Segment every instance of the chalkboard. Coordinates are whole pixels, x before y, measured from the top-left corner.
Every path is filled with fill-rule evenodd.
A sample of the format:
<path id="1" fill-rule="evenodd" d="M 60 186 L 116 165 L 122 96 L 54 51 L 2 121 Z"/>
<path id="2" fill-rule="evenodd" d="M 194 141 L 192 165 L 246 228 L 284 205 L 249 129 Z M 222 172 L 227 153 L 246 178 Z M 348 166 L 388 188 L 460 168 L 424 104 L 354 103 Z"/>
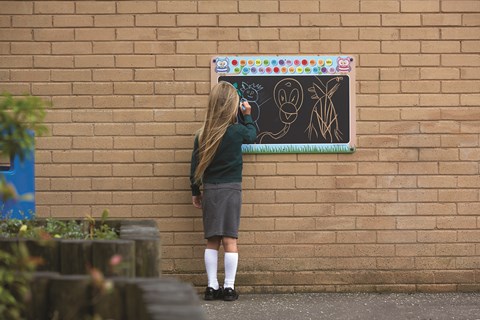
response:
<path id="1" fill-rule="evenodd" d="M 249 59 L 236 59 L 244 62 L 244 66 L 230 68 L 233 59 L 223 58 L 214 59 L 216 75 L 214 82 L 225 81 L 230 83 L 236 88 L 239 95 L 247 100 L 252 107 L 252 115 L 258 134 L 254 145 L 244 145 L 243 151 L 251 153 L 280 153 L 291 152 L 296 153 L 305 152 L 309 153 L 328 152 L 354 152 L 354 146 L 352 136 L 354 119 L 352 119 L 352 92 L 354 92 L 352 74 L 335 66 L 331 57 L 330 68 L 323 68 L 311 67 L 319 59 L 300 59 L 292 57 L 292 66 L 297 61 L 307 61 L 306 68 L 297 67 L 289 68 L 286 64 L 288 60 L 276 57 L 275 61 L 284 61 L 284 68 L 272 66 L 268 69 L 264 66 L 266 59 L 261 59 L 260 67 L 256 58 L 251 67 L 247 67 Z M 217 61 L 227 61 L 229 63 L 219 69 Z M 239 115 L 239 121 L 243 122 L 243 118 Z M 351 71 L 350 63 L 347 70 Z"/>

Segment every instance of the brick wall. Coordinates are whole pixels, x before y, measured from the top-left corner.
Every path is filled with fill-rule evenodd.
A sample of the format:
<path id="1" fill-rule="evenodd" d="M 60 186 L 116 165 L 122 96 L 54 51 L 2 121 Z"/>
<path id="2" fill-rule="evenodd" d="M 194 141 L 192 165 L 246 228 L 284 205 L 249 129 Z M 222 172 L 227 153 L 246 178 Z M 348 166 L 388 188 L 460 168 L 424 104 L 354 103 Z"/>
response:
<path id="1" fill-rule="evenodd" d="M 188 177 L 193 132 L 200 126 L 210 85 L 209 56 L 219 54 L 353 54 L 357 56 L 357 153 L 345 155 L 245 155 L 244 201 L 240 240 L 240 264 L 237 284 L 243 292 L 340 291 L 440 291 L 480 289 L 480 177 L 480 0 L 439 0 L 201 1 L 0 1 L 0 90 L 38 95 L 54 103 L 47 120 L 51 135 L 38 139 L 36 158 L 38 216 L 79 217 L 109 208 L 113 217 L 156 218 L 163 233 L 163 270 L 201 286 L 205 285 L 201 215 L 191 204 Z"/>

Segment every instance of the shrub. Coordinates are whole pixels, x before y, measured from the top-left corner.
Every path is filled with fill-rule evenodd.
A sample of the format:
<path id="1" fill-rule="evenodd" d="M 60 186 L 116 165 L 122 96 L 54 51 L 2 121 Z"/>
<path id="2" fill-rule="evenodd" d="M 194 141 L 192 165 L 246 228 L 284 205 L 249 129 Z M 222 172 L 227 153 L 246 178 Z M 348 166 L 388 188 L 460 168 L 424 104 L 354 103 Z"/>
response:
<path id="1" fill-rule="evenodd" d="M 118 235 L 117 231 L 106 223 L 108 216 L 108 210 L 104 210 L 99 226 L 98 227 L 96 221 L 90 214 L 85 218 L 85 222 L 73 220 L 66 221 L 52 218 L 49 218 L 41 222 L 34 218 L 30 220 L 26 219 L 10 219 L 7 217 L 0 220 L 0 237 L 9 238 L 19 237 L 21 238 L 44 239 L 52 238 L 75 239 L 97 239 L 110 240 L 117 239 Z"/>

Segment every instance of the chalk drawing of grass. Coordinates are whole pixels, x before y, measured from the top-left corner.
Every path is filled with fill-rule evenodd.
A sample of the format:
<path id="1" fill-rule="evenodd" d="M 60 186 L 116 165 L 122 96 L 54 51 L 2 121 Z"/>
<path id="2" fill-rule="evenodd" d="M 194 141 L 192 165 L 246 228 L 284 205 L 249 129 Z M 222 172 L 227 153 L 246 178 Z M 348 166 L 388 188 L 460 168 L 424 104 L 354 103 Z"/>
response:
<path id="1" fill-rule="evenodd" d="M 335 141 L 341 141 L 342 133 L 339 128 L 338 119 L 338 115 L 332 100 L 333 96 L 341 84 L 343 77 L 336 77 L 331 79 L 325 83 L 318 77 L 314 77 L 320 82 L 318 84 L 314 82 L 307 90 L 313 94 L 311 98 L 316 101 L 311 113 L 309 125 L 305 131 L 308 131 L 308 137 L 311 141 L 313 133 L 318 138 L 319 134 L 326 140 L 331 142 Z"/>
<path id="2" fill-rule="evenodd" d="M 311 144 L 287 144 L 283 145 L 269 144 L 243 144 L 242 147 L 242 152 L 246 154 L 260 154 L 283 153 L 351 153 L 356 150 L 347 144 L 317 144 L 319 145 Z"/>

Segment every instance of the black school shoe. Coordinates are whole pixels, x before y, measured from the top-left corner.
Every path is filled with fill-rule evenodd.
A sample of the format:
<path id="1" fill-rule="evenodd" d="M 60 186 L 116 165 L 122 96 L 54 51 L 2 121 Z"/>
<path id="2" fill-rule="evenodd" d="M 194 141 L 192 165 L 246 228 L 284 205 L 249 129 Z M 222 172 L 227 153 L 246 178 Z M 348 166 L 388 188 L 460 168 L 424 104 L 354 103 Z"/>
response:
<path id="1" fill-rule="evenodd" d="M 217 290 L 216 290 L 211 287 L 207 287 L 205 291 L 204 298 L 204 300 L 219 300 L 223 299 L 224 295 L 223 294 L 224 292 L 222 287 L 218 287 L 220 288 Z"/>
<path id="2" fill-rule="evenodd" d="M 238 299 L 239 295 L 234 289 L 227 287 L 229 288 L 225 288 L 223 294 L 223 300 L 226 301 L 234 301 Z"/>

